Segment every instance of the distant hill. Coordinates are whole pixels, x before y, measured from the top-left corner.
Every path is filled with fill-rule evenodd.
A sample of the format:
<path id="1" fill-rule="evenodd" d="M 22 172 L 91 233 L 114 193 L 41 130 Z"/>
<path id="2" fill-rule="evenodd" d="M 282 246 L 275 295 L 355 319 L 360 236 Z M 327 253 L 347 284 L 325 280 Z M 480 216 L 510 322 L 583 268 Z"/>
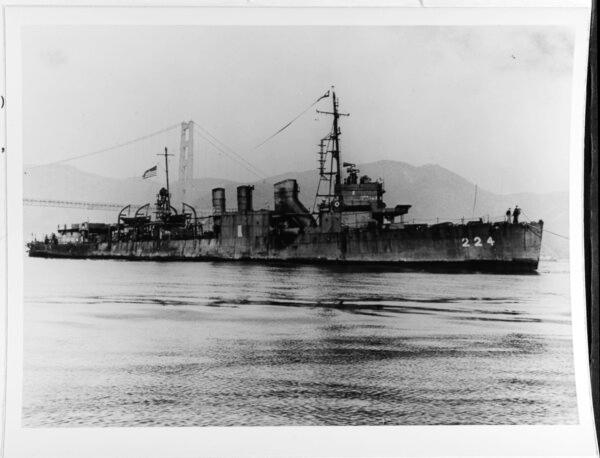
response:
<path id="1" fill-rule="evenodd" d="M 534 220 L 543 219 L 548 230 L 568 237 L 568 192 L 559 192 L 546 194 L 526 193 L 502 195 L 494 194 L 478 186 L 474 213 L 475 184 L 440 166 L 431 164 L 416 167 L 406 163 L 395 161 L 378 161 L 359 165 L 362 174 L 383 179 L 386 191 L 384 198 L 389 207 L 398 204 L 408 204 L 412 205 L 406 220 L 427 220 L 431 222 L 476 217 L 500 219 L 508 207 L 513 208 L 517 204 L 523 209 L 525 218 Z M 24 196 L 28 198 L 95 202 L 132 203 L 153 202 L 157 190 L 157 183 L 139 178 L 116 179 L 104 177 L 84 172 L 72 166 L 60 164 L 29 169 L 24 175 Z M 24 228 L 26 236 L 54 230 L 57 224 L 94 220 L 112 222 L 116 217 L 115 213 L 86 210 L 39 207 L 25 207 Z M 293 178 L 298 181 L 300 188 L 300 197 L 308 209 L 312 208 L 318 183 L 318 176 L 315 170 L 299 172 L 291 172 L 252 183 L 255 187 L 254 208 L 273 208 L 273 184 L 283 179 Z M 236 188 L 240 183 L 218 178 L 195 179 L 187 193 L 186 202 L 200 209 L 209 209 L 211 205 L 211 189 L 220 186 L 226 188 L 227 208 L 236 208 Z M 544 236 L 543 255 L 554 257 L 568 257 L 568 241 L 548 233 Z M 176 198 L 179 194 L 178 182 L 174 182 L 173 191 Z"/>

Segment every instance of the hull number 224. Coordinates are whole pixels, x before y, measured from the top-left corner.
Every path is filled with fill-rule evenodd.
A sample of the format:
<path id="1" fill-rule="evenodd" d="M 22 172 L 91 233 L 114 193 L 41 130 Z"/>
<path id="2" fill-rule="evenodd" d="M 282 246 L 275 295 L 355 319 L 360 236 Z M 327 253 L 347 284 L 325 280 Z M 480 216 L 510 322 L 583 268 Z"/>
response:
<path id="1" fill-rule="evenodd" d="M 469 246 L 481 247 L 483 246 L 482 239 L 479 237 L 474 237 L 472 241 L 471 240 L 470 242 L 468 238 L 463 238 L 461 239 L 463 248 L 464 247 L 471 247 Z M 495 243 L 492 237 L 488 237 L 485 243 L 489 245 L 493 246 Z"/>

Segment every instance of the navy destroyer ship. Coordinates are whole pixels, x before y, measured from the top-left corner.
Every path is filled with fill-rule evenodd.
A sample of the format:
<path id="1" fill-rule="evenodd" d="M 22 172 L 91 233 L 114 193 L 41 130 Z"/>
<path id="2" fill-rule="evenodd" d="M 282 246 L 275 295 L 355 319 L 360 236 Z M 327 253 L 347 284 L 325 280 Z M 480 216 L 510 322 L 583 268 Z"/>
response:
<path id="1" fill-rule="evenodd" d="M 165 147 L 166 187 L 160 188 L 155 205 L 145 204 L 134 210 L 130 205 L 123 208 L 113 224 L 85 222 L 59 228 L 58 233 L 27 244 L 29 256 L 52 258 L 82 258 L 148 260 L 246 260 L 266 262 L 298 262 L 348 264 L 368 264 L 414 269 L 456 271 L 532 272 L 537 269 L 540 256 L 543 222 L 519 222 L 517 218 L 500 221 L 471 221 L 464 223 L 410 224 L 404 220 L 412 205 L 400 204 L 390 207 L 383 201 L 384 183 L 361 174 L 355 164 L 341 161 L 339 118 L 348 114 L 340 113 L 335 92 L 331 90 L 332 112 L 321 112 L 333 117 L 331 132 L 320 141 L 319 164 L 319 185 L 313 210 L 309 211 L 301 201 L 296 180 L 288 179 L 274 184 L 274 209 L 253 209 L 253 186 L 245 185 L 237 187 L 237 210 L 227 210 L 225 188 L 212 189 L 212 213 L 200 216 L 193 206 L 181 202 L 180 212 L 172 205 L 168 174 L 168 155 Z"/>

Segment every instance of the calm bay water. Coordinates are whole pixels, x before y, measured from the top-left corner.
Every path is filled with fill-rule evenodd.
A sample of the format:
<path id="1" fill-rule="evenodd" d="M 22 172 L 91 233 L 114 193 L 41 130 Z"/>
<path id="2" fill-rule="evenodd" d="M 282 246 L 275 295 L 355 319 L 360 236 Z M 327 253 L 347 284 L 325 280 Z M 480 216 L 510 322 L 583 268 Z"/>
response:
<path id="1" fill-rule="evenodd" d="M 346 269 L 318 266 L 270 266 L 240 263 L 172 263 L 25 259 L 24 373 L 23 426 L 151 426 L 491 424 L 577 424 L 567 263 L 542 264 L 539 275 L 441 274 Z"/>

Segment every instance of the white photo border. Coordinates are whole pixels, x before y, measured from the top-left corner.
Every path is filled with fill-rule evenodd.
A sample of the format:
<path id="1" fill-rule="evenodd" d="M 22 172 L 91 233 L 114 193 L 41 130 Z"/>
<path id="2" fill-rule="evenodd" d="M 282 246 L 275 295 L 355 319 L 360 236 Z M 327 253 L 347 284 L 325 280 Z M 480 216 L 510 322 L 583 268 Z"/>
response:
<path id="1" fill-rule="evenodd" d="M 6 387 L 4 451 L 6 457 L 150 457 L 247 456 L 268 457 L 467 456 L 597 456 L 587 353 L 583 229 L 583 160 L 586 78 L 590 12 L 590 2 L 576 0 L 575 7 L 530 8 L 526 7 L 445 8 L 347 7 L 236 7 L 169 7 L 149 6 L 142 7 L 10 6 L 4 8 L 5 63 L 6 89 L 10 103 L 5 111 L 7 152 L 2 159 L 6 181 L 6 240 L 1 240 L 7 253 L 6 356 Z M 321 25 L 567 25 L 575 30 L 570 149 L 570 265 L 573 345 L 579 424 L 566 426 L 451 426 L 305 427 L 65 428 L 22 428 L 23 346 L 23 203 L 21 32 L 23 27 L 34 25 L 74 25 Z M 461 5 L 470 2 L 446 2 Z"/>

